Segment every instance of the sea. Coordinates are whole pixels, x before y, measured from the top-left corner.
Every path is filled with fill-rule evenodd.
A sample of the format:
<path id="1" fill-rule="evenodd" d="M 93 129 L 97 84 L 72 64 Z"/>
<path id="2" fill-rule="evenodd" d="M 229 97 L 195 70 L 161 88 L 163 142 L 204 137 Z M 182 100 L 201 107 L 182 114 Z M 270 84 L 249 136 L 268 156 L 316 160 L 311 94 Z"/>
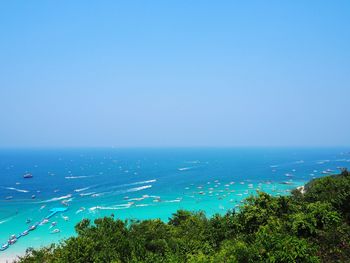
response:
<path id="1" fill-rule="evenodd" d="M 223 214 L 232 209 L 238 211 L 244 199 L 261 191 L 277 196 L 290 194 L 291 190 L 303 185 L 312 179 L 339 172 L 340 167 L 350 167 L 350 148 L 250 148 L 80 148 L 36 149 L 0 149 L 0 245 L 3 250 L 0 255 L 2 261 L 15 255 L 22 255 L 28 247 L 38 248 L 53 243 L 58 243 L 75 234 L 74 227 L 81 220 L 87 218 L 93 220 L 100 217 L 109 216 L 120 219 L 138 220 L 159 218 L 165 222 L 178 210 L 204 211 L 208 217 L 217 213 Z M 54 208 L 62 208 L 66 211 L 57 213 L 45 220 Z M 10 237 L 16 236 L 16 242 L 4 249 Z M 23 178 L 28 172 L 32 178 Z"/>

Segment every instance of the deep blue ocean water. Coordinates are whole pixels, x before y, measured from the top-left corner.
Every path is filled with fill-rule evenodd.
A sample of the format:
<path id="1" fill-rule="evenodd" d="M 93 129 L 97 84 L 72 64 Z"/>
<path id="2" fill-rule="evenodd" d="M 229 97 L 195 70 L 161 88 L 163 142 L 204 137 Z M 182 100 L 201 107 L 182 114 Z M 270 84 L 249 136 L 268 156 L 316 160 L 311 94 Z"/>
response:
<path id="1" fill-rule="evenodd" d="M 0 253 L 0 257 L 6 257 L 6 253 L 20 253 L 30 246 L 37 247 L 61 240 L 74 234 L 74 225 L 83 218 L 95 218 L 114 214 L 115 218 L 132 219 L 160 218 L 166 221 L 177 209 L 204 210 L 209 216 L 218 213 L 224 213 L 229 209 L 237 209 L 243 199 L 259 190 L 276 195 L 289 194 L 290 190 L 304 184 L 314 178 L 337 172 L 340 167 L 350 167 L 349 149 L 343 148 L 176 148 L 153 149 L 151 148 L 129 149 L 105 148 L 91 149 L 0 149 L 0 245 L 6 242 L 10 235 L 20 233 L 32 225 L 40 221 L 48 214 L 50 209 L 56 207 L 66 207 L 68 211 L 56 215 L 46 224 L 38 225 L 36 229 L 20 239 L 6 250 Z M 24 179 L 23 175 L 29 172 L 34 176 L 30 179 Z M 54 229 L 59 229 L 59 233 L 51 233 Z M 51 227 L 52 221 L 57 224 Z"/>

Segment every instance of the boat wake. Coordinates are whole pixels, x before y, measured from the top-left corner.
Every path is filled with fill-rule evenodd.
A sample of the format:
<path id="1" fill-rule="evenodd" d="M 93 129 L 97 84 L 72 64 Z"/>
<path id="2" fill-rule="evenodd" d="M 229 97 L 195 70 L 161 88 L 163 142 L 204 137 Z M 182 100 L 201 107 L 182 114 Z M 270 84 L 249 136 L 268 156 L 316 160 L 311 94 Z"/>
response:
<path id="1" fill-rule="evenodd" d="M 104 192 L 98 194 L 100 195 L 115 195 L 128 193 L 133 192 L 141 191 L 152 187 L 152 185 L 145 185 L 143 186 L 137 187 L 124 190 L 112 191 Z M 84 194 L 80 194 L 81 196 Z"/>
<path id="2" fill-rule="evenodd" d="M 90 196 L 96 194 L 96 192 L 91 192 L 87 193 L 81 193 L 80 196 Z"/>
<path id="3" fill-rule="evenodd" d="M 92 176 L 66 176 L 65 179 L 80 179 L 94 177 Z"/>
<path id="4" fill-rule="evenodd" d="M 12 218 L 8 218 L 4 220 L 0 221 L 0 225 L 9 221 L 13 218 L 11 217 Z"/>
<path id="5" fill-rule="evenodd" d="M 69 194 L 64 196 L 52 198 L 41 202 L 41 203 L 45 203 L 58 201 L 66 199 L 70 199 L 72 196 L 73 195 Z"/>
<path id="6" fill-rule="evenodd" d="M 185 167 L 181 168 L 178 168 L 179 171 L 186 171 L 194 168 L 196 167 Z"/>
<path id="7" fill-rule="evenodd" d="M 90 187 L 84 187 L 86 188 L 75 189 L 74 192 L 80 192 L 90 189 Z"/>
<path id="8" fill-rule="evenodd" d="M 23 193 L 28 193 L 29 191 L 30 190 L 25 190 L 12 187 L 5 187 L 5 189 L 11 190 Z"/>
<path id="9" fill-rule="evenodd" d="M 152 180 L 141 181 L 128 184 L 122 185 L 120 186 L 130 186 L 144 184 L 153 183 L 157 181 L 156 179 L 150 179 Z"/>
<path id="10" fill-rule="evenodd" d="M 132 188 L 125 190 L 124 194 L 125 193 L 132 192 L 135 192 L 150 188 L 153 186 L 151 185 L 145 185 L 143 186 Z"/>
<path id="11" fill-rule="evenodd" d="M 175 199 L 173 200 L 168 200 L 162 201 L 165 203 L 174 203 L 181 202 L 181 199 Z"/>
<path id="12" fill-rule="evenodd" d="M 109 207 L 105 206 L 95 206 L 88 209 L 90 210 L 88 211 L 93 212 L 97 210 L 116 210 L 127 209 L 132 205 L 130 204 L 120 204 L 122 205 L 108 206 Z"/>

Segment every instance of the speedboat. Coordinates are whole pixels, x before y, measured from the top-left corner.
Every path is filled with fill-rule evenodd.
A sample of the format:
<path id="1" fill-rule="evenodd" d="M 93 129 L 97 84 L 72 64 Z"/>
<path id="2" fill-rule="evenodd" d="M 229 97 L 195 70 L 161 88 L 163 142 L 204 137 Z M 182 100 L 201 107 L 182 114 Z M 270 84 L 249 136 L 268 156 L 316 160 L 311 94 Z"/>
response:
<path id="1" fill-rule="evenodd" d="M 36 225 L 32 225 L 29 229 L 29 231 L 35 230 L 37 226 Z"/>
<path id="2" fill-rule="evenodd" d="M 8 242 L 2 245 L 0 250 L 2 251 L 6 250 L 9 246 L 9 243 Z"/>
<path id="3" fill-rule="evenodd" d="M 59 233 L 61 231 L 58 229 L 53 229 L 55 230 L 51 231 L 51 234 Z"/>
<path id="4" fill-rule="evenodd" d="M 42 220 L 39 224 L 39 225 L 43 225 L 49 222 L 50 221 L 46 218 Z"/>
<path id="5" fill-rule="evenodd" d="M 23 236 L 28 235 L 29 231 L 27 230 L 24 231 L 20 234 Z"/>
<path id="6" fill-rule="evenodd" d="M 13 199 L 13 196 L 6 196 L 5 198 L 6 200 L 10 200 Z"/>
<path id="7" fill-rule="evenodd" d="M 16 243 L 17 239 L 16 237 L 14 238 L 9 240 L 8 243 L 8 244 L 12 245 L 12 244 Z"/>
<path id="8" fill-rule="evenodd" d="M 33 175 L 31 173 L 27 173 L 23 175 L 23 178 L 28 179 L 29 178 L 33 178 Z"/>

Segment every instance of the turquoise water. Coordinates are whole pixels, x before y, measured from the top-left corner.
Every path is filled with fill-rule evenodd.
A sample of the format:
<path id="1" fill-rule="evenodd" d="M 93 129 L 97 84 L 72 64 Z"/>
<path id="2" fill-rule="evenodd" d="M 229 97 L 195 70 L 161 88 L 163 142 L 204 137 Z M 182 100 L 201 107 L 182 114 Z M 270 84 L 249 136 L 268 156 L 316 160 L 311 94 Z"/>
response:
<path id="1" fill-rule="evenodd" d="M 61 240 L 74 234 L 74 225 L 84 218 L 92 219 L 113 214 L 117 218 L 141 219 L 160 218 L 166 221 L 177 209 L 204 210 L 208 216 L 218 213 L 224 213 L 229 209 L 237 208 L 243 199 L 261 190 L 276 195 L 286 195 L 293 189 L 314 178 L 326 175 L 327 171 L 336 172 L 339 167 L 347 167 L 350 163 L 349 149 L 333 148 L 329 149 L 263 148 L 228 148 L 216 149 L 212 148 L 180 149 L 123 149 L 107 148 L 105 149 L 48 149 L 0 150 L 0 244 L 5 243 L 10 235 L 20 233 L 47 216 L 51 208 L 62 207 L 69 208 L 66 212 L 58 213 L 45 224 L 39 226 L 0 254 L 2 258 L 15 253 L 22 253 L 28 247 L 38 247 Z M 32 172 L 33 178 L 24 180 L 23 173 Z M 56 228 L 59 233 L 50 233 Z M 55 226 L 51 227 L 52 222 L 56 222 Z M 27 219 L 32 220 L 28 225 Z"/>

